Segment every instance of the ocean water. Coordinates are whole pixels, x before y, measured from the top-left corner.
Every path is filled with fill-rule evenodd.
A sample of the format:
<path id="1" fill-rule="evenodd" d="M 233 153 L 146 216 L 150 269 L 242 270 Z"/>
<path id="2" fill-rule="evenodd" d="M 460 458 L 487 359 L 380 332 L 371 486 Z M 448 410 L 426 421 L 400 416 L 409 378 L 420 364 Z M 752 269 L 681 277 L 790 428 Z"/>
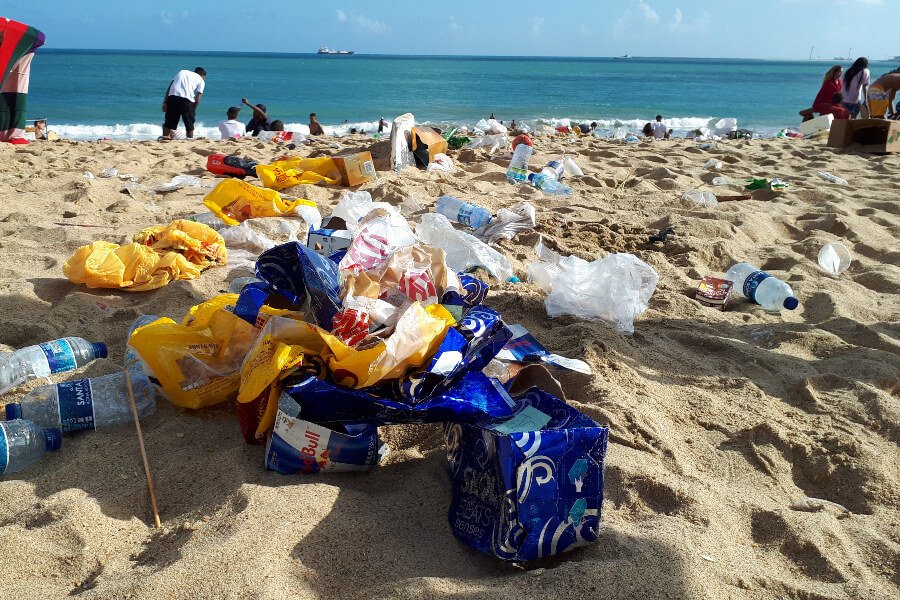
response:
<path id="1" fill-rule="evenodd" d="M 266 104 L 271 118 L 284 120 L 290 130 L 299 130 L 314 111 L 329 133 L 342 134 L 354 126 L 372 132 L 381 115 L 389 122 L 396 115 L 411 111 L 421 123 L 470 125 L 492 113 L 506 123 L 513 119 L 533 125 L 596 121 L 603 130 L 626 129 L 638 130 L 658 113 L 679 133 L 727 116 L 738 119 L 738 125 L 767 134 L 799 123 L 798 111 L 810 105 L 831 62 L 642 58 L 620 60 L 605 58 L 445 57 L 358 55 L 343 57 L 291 54 L 205 53 L 40 49 L 32 65 L 28 118 L 48 117 L 50 128 L 63 136 L 84 139 L 155 139 L 161 132 L 161 105 L 166 88 L 177 70 L 202 66 L 207 70 L 206 89 L 198 110 L 196 135 L 218 136 L 217 123 L 224 119 L 227 107 L 240 105 L 241 97 Z M 251 113 L 245 106 L 239 119 L 248 121 Z"/>

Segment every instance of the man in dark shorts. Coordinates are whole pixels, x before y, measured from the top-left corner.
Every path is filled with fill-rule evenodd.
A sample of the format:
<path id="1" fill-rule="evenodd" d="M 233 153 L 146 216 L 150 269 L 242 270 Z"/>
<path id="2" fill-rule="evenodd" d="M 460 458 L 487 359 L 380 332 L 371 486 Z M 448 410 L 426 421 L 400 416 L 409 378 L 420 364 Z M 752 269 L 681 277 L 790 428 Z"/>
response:
<path id="1" fill-rule="evenodd" d="M 162 106 L 165 117 L 163 128 L 163 138 L 172 138 L 180 119 L 184 122 L 187 138 L 193 138 L 196 109 L 204 92 L 206 71 L 202 67 L 198 67 L 193 71 L 185 70 L 179 71 L 168 87 Z"/>

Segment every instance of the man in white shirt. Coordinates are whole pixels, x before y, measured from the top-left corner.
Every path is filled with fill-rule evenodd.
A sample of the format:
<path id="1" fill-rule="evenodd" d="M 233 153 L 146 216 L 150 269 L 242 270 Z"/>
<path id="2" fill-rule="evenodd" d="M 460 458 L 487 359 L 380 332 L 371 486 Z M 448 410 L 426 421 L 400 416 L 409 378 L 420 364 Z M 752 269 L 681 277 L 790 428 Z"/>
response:
<path id="1" fill-rule="evenodd" d="M 669 139 L 669 134 L 668 130 L 666 126 L 662 121 L 663 117 L 661 115 L 657 115 L 654 122 L 651 125 L 654 137 L 657 139 Z"/>
<path id="2" fill-rule="evenodd" d="M 163 127 L 163 137 L 170 138 L 178 126 L 179 120 L 183 120 L 185 126 L 187 139 L 193 137 L 196 110 L 205 87 L 206 70 L 198 66 L 194 71 L 183 70 L 179 72 L 169 85 L 161 108 L 165 114 L 165 119 Z"/>
<path id="3" fill-rule="evenodd" d="M 245 125 L 237 120 L 241 109 L 238 107 L 230 107 L 227 112 L 227 120 L 222 122 L 218 125 L 222 138 L 223 139 L 227 139 L 240 137 L 246 135 L 246 130 Z"/>

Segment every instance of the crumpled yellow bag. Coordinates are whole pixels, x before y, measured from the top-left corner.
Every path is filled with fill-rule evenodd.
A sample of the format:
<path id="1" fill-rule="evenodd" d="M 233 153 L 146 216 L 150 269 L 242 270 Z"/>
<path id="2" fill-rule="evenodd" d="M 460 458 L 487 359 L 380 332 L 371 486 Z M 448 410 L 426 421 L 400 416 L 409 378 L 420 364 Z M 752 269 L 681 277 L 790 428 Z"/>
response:
<path id="1" fill-rule="evenodd" d="M 241 367 L 240 390 L 237 399 L 237 412 L 245 438 L 250 443 L 261 441 L 273 427 L 283 380 L 314 356 L 326 363 L 335 382 L 353 388 L 369 387 L 383 380 L 400 377 L 411 367 L 420 367 L 437 351 L 448 330 L 455 322 L 451 314 L 439 304 L 423 307 L 415 302 L 401 316 L 394 331 L 388 338 L 367 349 L 359 350 L 346 345 L 338 338 L 320 327 L 306 322 L 275 318 L 270 319 Z"/>
<path id="2" fill-rule="evenodd" d="M 241 366 L 263 329 L 262 325 L 270 316 L 292 314 L 288 311 L 263 307 L 256 325 L 251 325 L 228 310 L 237 300 L 237 294 L 223 294 L 192 308 L 181 325 L 168 318 L 162 318 L 136 330 L 128 343 L 140 356 L 146 366 L 159 381 L 168 399 L 177 406 L 194 409 L 210 406 L 233 398 L 241 385 Z"/>
<path id="3" fill-rule="evenodd" d="M 264 187 L 277 190 L 281 190 L 300 184 L 318 184 L 335 185 L 341 182 L 341 174 L 334 160 L 329 157 L 320 157 L 316 158 L 293 158 L 276 161 L 269 165 L 258 165 L 255 170 Z"/>
<path id="4" fill-rule="evenodd" d="M 290 216 L 298 206 L 304 205 L 316 207 L 315 203 L 307 199 L 284 200 L 277 191 L 258 187 L 238 179 L 226 179 L 218 184 L 204 199 L 204 205 L 214 214 L 229 226 L 236 225 L 250 218 L 262 217 L 285 216 Z"/>
<path id="5" fill-rule="evenodd" d="M 79 248 L 63 265 L 63 274 L 74 283 L 82 283 L 93 288 L 120 288 L 129 291 L 145 291 L 159 288 L 176 279 L 188 280 L 198 277 L 205 268 L 226 263 L 227 252 L 223 238 L 213 229 L 200 223 L 182 220 L 177 220 L 167 226 L 156 226 L 143 230 L 134 236 L 134 242 L 124 246 L 104 241 L 97 241 Z"/>

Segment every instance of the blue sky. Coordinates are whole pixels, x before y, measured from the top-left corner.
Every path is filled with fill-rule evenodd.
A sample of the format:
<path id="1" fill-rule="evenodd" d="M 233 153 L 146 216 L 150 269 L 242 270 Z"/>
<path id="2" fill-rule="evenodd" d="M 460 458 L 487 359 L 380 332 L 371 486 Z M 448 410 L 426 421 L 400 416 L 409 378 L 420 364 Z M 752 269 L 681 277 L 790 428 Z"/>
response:
<path id="1" fill-rule="evenodd" d="M 616 55 L 769 58 L 808 58 L 811 46 L 815 57 L 830 59 L 851 53 L 877 59 L 900 55 L 900 0 L 625 0 L 613 1 L 585 0 L 449 1 L 406 0 L 311 2 L 254 2 L 247 0 L 116 2 L 112 0 L 0 0 L 0 15 L 34 25 L 46 33 L 49 47 L 169 50 L 221 50 L 275 52 L 311 52 L 323 44 L 336 48 L 351 48 L 360 53 L 409 54 L 454 54 L 555 56 L 612 56 Z"/>

